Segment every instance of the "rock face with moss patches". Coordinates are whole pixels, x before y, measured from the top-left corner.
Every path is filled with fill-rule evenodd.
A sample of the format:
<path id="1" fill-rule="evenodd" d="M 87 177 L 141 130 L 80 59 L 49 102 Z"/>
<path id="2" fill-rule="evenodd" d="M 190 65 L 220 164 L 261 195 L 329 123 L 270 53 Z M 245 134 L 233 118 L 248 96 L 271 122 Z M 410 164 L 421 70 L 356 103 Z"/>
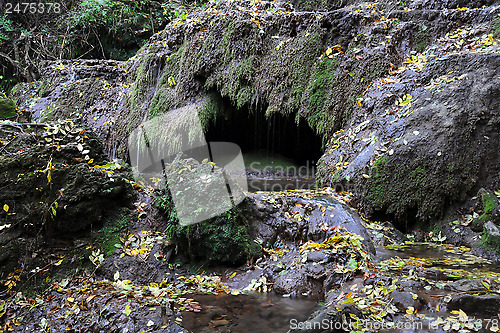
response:
<path id="1" fill-rule="evenodd" d="M 326 152 L 321 161 L 320 176 L 322 183 L 333 183 L 341 186 L 353 186 L 360 195 L 364 207 L 370 212 L 382 213 L 394 216 L 402 221 L 431 221 L 443 216 L 445 208 L 451 203 L 463 201 L 480 187 L 497 188 L 500 184 L 500 156 L 499 151 L 500 115 L 498 107 L 500 100 L 499 80 L 500 50 L 488 33 L 488 24 L 477 25 L 471 24 L 459 31 L 455 30 L 439 39 L 434 46 L 422 54 L 412 55 L 400 69 L 394 70 L 392 75 L 374 83 L 360 99 L 359 107 L 350 125 L 331 139 Z M 449 47 L 449 41 L 457 40 L 462 44 Z"/>
<path id="2" fill-rule="evenodd" d="M 21 263 L 30 269 L 33 262 L 31 254 L 24 259 L 23 249 L 30 248 L 35 251 L 44 243 L 52 247 L 59 240 L 70 243 L 77 238 L 90 231 L 93 226 L 97 230 L 104 221 L 122 207 L 130 206 L 134 195 L 130 182 L 126 178 L 130 177 L 129 170 L 123 162 L 108 162 L 99 139 L 89 130 L 76 126 L 70 121 L 60 121 L 42 124 L 4 122 L 0 123 L 0 136 L 9 143 L 3 147 L 0 153 L 0 201 L 2 205 L 0 229 L 3 233 L 0 237 L 1 267 L 0 274 L 10 272 Z M 38 262 L 33 265 L 44 266 Z"/>
<path id="3" fill-rule="evenodd" d="M 156 35 L 128 62 L 79 60 L 47 63 L 41 82 L 18 86 L 14 94 L 20 102 L 20 109 L 42 117 L 65 117 L 78 114 L 106 141 L 109 155 L 125 157 L 127 135 L 143 121 L 188 104 L 196 104 L 204 127 L 228 112 L 263 112 L 268 116 L 276 112 L 294 117 L 297 122 L 307 122 L 327 143 L 325 153 L 320 162 L 318 177 L 320 185 L 347 186 L 358 194 L 364 211 L 396 217 L 402 224 L 433 221 L 442 216 L 446 207 L 471 196 L 479 187 L 494 188 L 499 186 L 499 155 L 498 72 L 500 57 L 497 41 L 499 30 L 498 1 L 416 1 L 396 4 L 391 1 L 369 4 L 352 1 L 335 1 L 325 4 L 329 12 L 299 12 L 280 2 L 217 2 L 172 23 Z M 297 8 L 308 9 L 315 2 L 296 1 Z M 221 96 L 233 104 L 231 111 L 220 106 Z"/>

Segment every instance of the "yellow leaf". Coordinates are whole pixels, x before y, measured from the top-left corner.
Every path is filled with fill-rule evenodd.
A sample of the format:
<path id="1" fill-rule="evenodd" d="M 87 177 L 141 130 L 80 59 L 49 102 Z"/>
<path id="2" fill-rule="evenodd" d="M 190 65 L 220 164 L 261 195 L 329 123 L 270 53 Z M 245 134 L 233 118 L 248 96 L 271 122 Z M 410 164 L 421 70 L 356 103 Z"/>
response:
<path id="1" fill-rule="evenodd" d="M 177 85 L 176 84 L 175 78 L 172 76 L 171 75 L 168 79 L 168 84 L 169 82 L 170 87 Z"/>
<path id="2" fill-rule="evenodd" d="M 330 58 L 334 57 L 332 55 L 332 52 L 333 54 L 332 48 L 328 47 L 328 49 L 327 49 L 325 54 Z"/>
<path id="3" fill-rule="evenodd" d="M 407 315 L 408 314 L 412 314 L 416 312 L 415 311 L 414 307 L 408 307 L 406 310 Z"/>
<path id="4" fill-rule="evenodd" d="M 73 303 L 75 299 L 71 297 L 69 297 L 68 296 L 67 301 L 72 303 L 72 301 Z"/>
<path id="5" fill-rule="evenodd" d="M 460 309 L 459 312 L 459 320 L 462 322 L 466 322 L 468 321 L 468 317 L 465 312 Z"/>
<path id="6" fill-rule="evenodd" d="M 360 100 L 357 101 L 357 106 L 360 107 L 362 106 L 362 101 Z"/>
<path id="7" fill-rule="evenodd" d="M 9 210 L 9 206 L 6 204 L 4 204 L 3 208 L 5 212 L 8 212 Z"/>
<path id="8" fill-rule="evenodd" d="M 130 315 L 132 311 L 131 312 L 130 306 L 128 303 L 125 308 L 122 312 L 127 316 L 129 316 Z"/>

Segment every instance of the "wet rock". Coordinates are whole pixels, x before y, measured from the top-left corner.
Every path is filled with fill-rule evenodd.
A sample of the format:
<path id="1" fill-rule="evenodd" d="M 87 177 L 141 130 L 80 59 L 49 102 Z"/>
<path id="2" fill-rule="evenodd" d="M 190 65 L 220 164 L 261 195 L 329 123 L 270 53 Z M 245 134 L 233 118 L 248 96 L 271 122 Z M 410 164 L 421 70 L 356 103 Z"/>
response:
<path id="1" fill-rule="evenodd" d="M 322 288 L 322 283 L 309 278 L 306 269 L 291 269 L 284 274 L 280 274 L 276 279 L 274 283 L 274 289 L 277 293 L 282 294 L 289 294 L 293 296 L 299 296 L 303 294 L 310 295 L 319 295 Z"/>
<path id="2" fill-rule="evenodd" d="M 446 243 L 453 244 L 457 246 L 464 246 L 472 248 L 480 245 L 480 235 L 469 228 L 451 223 L 443 223 L 440 228 L 442 235 L 446 237 Z M 457 227 L 461 231 L 456 233 Z"/>
<path id="3" fill-rule="evenodd" d="M 327 262 L 333 259 L 332 256 L 331 251 L 323 250 L 319 250 L 321 251 L 317 251 L 309 252 L 307 254 L 307 261 L 314 262 Z"/>
<path id="4" fill-rule="evenodd" d="M 409 292 L 407 292 L 393 291 L 390 295 L 392 298 L 392 303 L 401 311 L 405 311 L 408 307 L 412 307 L 417 310 L 421 308 L 422 304 L 419 298 L 414 299 L 413 297 L 413 293 Z"/>
<path id="5" fill-rule="evenodd" d="M 483 295 L 461 294 L 453 295 L 451 300 L 447 306 L 448 310 L 456 310 L 461 309 L 467 313 L 480 314 L 497 314 L 500 309 L 500 295 L 494 294 Z"/>
<path id="6" fill-rule="evenodd" d="M 465 292 L 478 291 L 484 291 L 489 289 L 484 285 L 485 281 L 482 279 L 463 279 L 455 281 L 448 282 L 445 287 L 455 291 Z M 494 281 L 490 281 L 486 284 L 494 289 L 498 284 Z"/>
<path id="7" fill-rule="evenodd" d="M 266 194 L 252 193 L 247 194 L 250 204 L 247 209 L 252 218 L 252 227 L 255 236 L 265 247 L 267 243 L 271 246 L 279 239 L 286 241 L 293 241 L 303 239 L 321 242 L 335 234 L 333 226 L 341 226 L 351 232 L 361 236 L 367 252 L 375 253 L 375 249 L 370 235 L 366 229 L 365 223 L 354 209 L 332 198 L 314 199 L 306 199 L 295 196 L 288 196 L 286 192 L 270 197 Z M 262 209 L 254 208 L 264 206 L 271 207 L 265 210 L 268 213 L 262 214 Z"/>
<path id="8" fill-rule="evenodd" d="M 370 214 L 380 213 L 396 218 L 399 229 L 410 229 L 418 221 L 426 223 L 439 220 L 449 205 L 465 201 L 471 191 L 480 187 L 497 188 L 500 184 L 500 156 L 496 153 L 500 144 L 500 120 L 496 107 L 500 98 L 498 76 L 500 56 L 493 49 L 481 54 L 471 54 L 466 51 L 444 58 L 428 57 L 422 70 L 410 70 L 388 77 L 399 82 L 386 85 L 375 84 L 366 92 L 365 104 L 356 111 L 355 122 L 331 140 L 331 149 L 322 157 L 318 171 L 321 184 L 335 187 L 335 183 L 344 188 L 348 185 L 359 195 L 363 209 Z M 455 80 L 451 85 L 435 85 L 436 80 L 452 70 L 456 73 Z M 411 98 L 411 107 L 399 107 L 394 105 L 402 95 Z M 389 115 L 389 110 L 408 110 L 408 113 Z M 341 161 L 348 164 L 346 168 L 338 170 L 334 166 Z M 435 55 L 444 51 L 438 47 L 432 50 Z M 482 100 L 486 101 L 483 107 Z"/>
<path id="9" fill-rule="evenodd" d="M 483 230 L 483 226 L 488 222 L 491 221 L 493 222 L 498 220 L 498 214 L 500 207 L 500 203 L 496 195 L 493 193 L 484 189 L 480 189 L 477 194 L 478 200 L 475 209 L 476 211 L 481 213 L 481 215 L 473 220 L 470 226 L 473 231 L 479 232 Z"/>

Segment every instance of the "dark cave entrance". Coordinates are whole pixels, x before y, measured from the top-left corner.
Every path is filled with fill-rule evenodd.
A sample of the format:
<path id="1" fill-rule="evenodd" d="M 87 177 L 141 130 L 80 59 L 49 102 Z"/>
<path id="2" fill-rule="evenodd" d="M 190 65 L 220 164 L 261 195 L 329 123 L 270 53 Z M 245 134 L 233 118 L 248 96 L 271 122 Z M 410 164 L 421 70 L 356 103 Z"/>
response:
<path id="1" fill-rule="evenodd" d="M 220 105 L 224 108 L 215 121 L 211 121 L 206 132 L 206 137 L 208 142 L 221 141 L 232 142 L 240 146 L 249 176 L 258 176 L 277 179 L 295 177 L 308 177 L 313 183 L 316 163 L 322 154 L 322 141 L 303 119 L 297 124 L 293 116 L 286 116 L 279 114 L 274 114 L 266 119 L 264 106 L 255 112 L 246 108 L 237 109 L 225 98 Z M 288 188 L 300 188 L 300 186 L 289 186 Z M 269 186 L 264 186 L 266 190 L 270 190 Z"/>

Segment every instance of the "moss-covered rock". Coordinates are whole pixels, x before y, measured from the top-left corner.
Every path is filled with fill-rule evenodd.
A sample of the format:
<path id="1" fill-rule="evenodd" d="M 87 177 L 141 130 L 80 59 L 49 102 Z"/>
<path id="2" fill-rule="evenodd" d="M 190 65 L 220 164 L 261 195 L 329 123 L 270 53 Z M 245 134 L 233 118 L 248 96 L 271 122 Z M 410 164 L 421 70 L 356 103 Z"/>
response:
<path id="1" fill-rule="evenodd" d="M 261 249 L 260 245 L 252 240 L 250 229 L 250 224 L 240 207 L 236 207 L 227 212 L 200 223 L 188 226 L 181 226 L 177 219 L 174 206 L 171 200 L 167 195 L 163 195 L 156 198 L 156 206 L 162 210 L 169 218 L 167 228 L 168 233 L 179 245 L 181 250 L 192 259 L 205 260 L 214 265 L 223 263 L 228 264 L 240 264 L 260 253 Z"/>
<path id="2" fill-rule="evenodd" d="M 49 123 L 48 127 L 36 126 L 33 130 L 29 124 L 17 124 L 12 127 L 22 127 L 26 132 L 17 135 L 10 133 L 12 139 L 2 152 L 0 160 L 0 183 L 4 189 L 0 194 L 0 201 L 9 206 L 8 212 L 2 209 L 2 214 L 5 218 L 4 222 L 29 234 L 36 234 L 41 230 L 49 237 L 58 236 L 64 238 L 72 238 L 92 225 L 98 227 L 104 217 L 116 208 L 129 205 L 133 195 L 132 188 L 125 177 L 130 177 L 129 170 L 122 162 L 108 162 L 102 151 L 102 145 L 92 131 L 75 126 L 69 121 L 63 122 Z M 5 125 L 0 130 L 9 126 Z"/>
<path id="3" fill-rule="evenodd" d="M 492 33 L 494 38 L 496 39 L 500 38 L 500 19 L 498 16 L 493 22 L 493 26 Z"/>
<path id="4" fill-rule="evenodd" d="M 15 103 L 13 100 L 6 98 L 0 98 L 0 118 L 10 118 L 15 116 L 17 111 Z"/>
<path id="5" fill-rule="evenodd" d="M 363 207 L 368 214 L 383 214 L 399 220 L 399 227 L 405 229 L 419 224 L 424 226 L 443 217 L 446 209 L 452 204 L 466 201 L 471 192 L 481 187 L 496 188 L 500 185 L 498 176 L 500 161 L 497 152 L 500 144 L 498 115 L 494 105 L 498 104 L 498 67 L 500 59 L 494 52 L 479 55 L 465 53 L 446 59 L 431 61 L 424 55 L 415 56 L 412 61 L 418 62 L 425 57 L 427 62 L 422 69 L 406 69 L 374 84 L 368 90 L 355 116 L 357 120 L 333 137 L 327 145 L 327 151 L 319 164 L 318 177 L 322 185 L 345 188 L 345 181 L 359 196 Z M 451 71 L 460 73 L 451 84 L 435 82 Z M 486 216 L 478 220 L 480 232 L 483 222 L 491 218 Z M 415 87 L 411 82 L 419 77 L 424 81 Z M 488 211 L 490 215 L 494 205 L 487 199 Z M 481 100 L 488 100 L 486 109 L 479 106 Z M 400 75 L 407 80 L 398 82 Z"/>
<path id="6" fill-rule="evenodd" d="M 494 212 L 499 206 L 500 204 L 499 200 L 495 194 L 491 192 L 484 189 L 480 189 L 477 194 L 477 199 L 476 210 L 483 213 L 477 218 L 473 220 L 470 226 L 474 231 L 478 232 L 482 231 L 485 223 L 493 220 Z"/>
<path id="7" fill-rule="evenodd" d="M 482 240 L 483 247 L 487 249 L 488 250 L 492 250 L 496 252 L 500 252 L 500 231 L 496 225 L 491 222 L 486 222 L 484 225 L 484 230 L 482 236 Z"/>

